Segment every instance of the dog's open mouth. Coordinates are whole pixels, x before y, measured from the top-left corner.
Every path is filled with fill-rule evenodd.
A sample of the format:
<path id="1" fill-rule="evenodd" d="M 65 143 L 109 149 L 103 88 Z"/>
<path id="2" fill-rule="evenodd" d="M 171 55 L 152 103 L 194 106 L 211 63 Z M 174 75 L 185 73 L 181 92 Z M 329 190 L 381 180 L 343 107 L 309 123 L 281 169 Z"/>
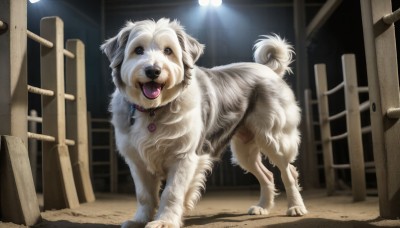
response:
<path id="1" fill-rule="evenodd" d="M 151 82 L 143 83 L 142 85 L 142 83 L 140 84 L 142 91 L 143 94 L 146 98 L 151 99 L 156 99 L 160 95 L 164 85 L 153 81 L 149 81 Z"/>

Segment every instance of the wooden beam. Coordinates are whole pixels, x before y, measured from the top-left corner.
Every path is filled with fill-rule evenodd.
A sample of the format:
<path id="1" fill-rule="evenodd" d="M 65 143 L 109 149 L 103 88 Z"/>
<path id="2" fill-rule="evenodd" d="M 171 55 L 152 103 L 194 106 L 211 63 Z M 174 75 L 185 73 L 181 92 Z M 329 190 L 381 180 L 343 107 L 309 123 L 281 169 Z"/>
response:
<path id="1" fill-rule="evenodd" d="M 394 107 L 399 107 L 400 102 L 399 97 L 399 85 L 396 48 L 395 30 L 393 24 L 388 25 L 383 22 L 382 17 L 392 12 L 392 7 L 391 0 L 360 0 L 364 39 L 369 91 L 369 97 L 371 105 L 371 121 L 373 148 L 377 176 L 380 214 L 382 218 L 391 218 L 395 219 L 400 217 L 400 158 L 399 154 L 400 142 L 399 138 L 400 132 L 400 121 L 397 119 L 390 119 L 385 115 L 388 109 Z"/>
<path id="2" fill-rule="evenodd" d="M 89 172 L 89 162 L 88 139 L 87 116 L 86 89 L 85 60 L 84 44 L 79 40 L 68 40 L 66 46 L 67 50 L 74 54 L 75 58 L 74 59 L 66 58 L 66 91 L 77 98 L 73 101 L 66 102 L 66 118 L 68 122 L 67 129 L 67 137 L 75 141 L 75 145 L 69 147 L 70 151 L 75 183 L 80 203 L 81 202 L 91 202 L 95 200 Z"/>
<path id="3" fill-rule="evenodd" d="M 1 183 L 0 200 L 1 204 L 0 211 L 0 220 L 4 222 L 11 222 L 17 224 L 23 224 L 28 226 L 32 226 L 41 221 L 41 217 L 30 165 L 29 162 L 28 152 L 23 142 L 20 138 L 13 136 L 1 136 L 0 165 L 0 177 Z"/>
<path id="4" fill-rule="evenodd" d="M 355 54 L 346 54 L 342 56 L 342 64 L 344 83 L 345 101 L 345 105 L 347 113 L 346 118 L 348 137 L 347 136 L 348 143 L 348 147 L 351 172 L 352 189 L 353 201 L 364 201 L 366 198 L 366 186 L 365 173 L 364 154 L 362 140 L 361 124 L 359 99 L 357 77 Z"/>
<path id="5" fill-rule="evenodd" d="M 2 0 L 0 3 L 0 11 L 1 19 L 8 25 L 6 30 L 0 31 L 0 43 L 1 45 L 0 58 L 0 118 L 1 122 L 0 127 L 0 135 L 9 135 L 16 136 L 22 139 L 25 145 L 27 145 L 27 120 L 28 106 L 27 83 L 27 38 L 26 34 L 27 26 L 27 4 L 26 0 Z"/>
<path id="6" fill-rule="evenodd" d="M 57 17 L 49 17 L 41 19 L 40 30 L 40 35 L 54 44 L 52 48 L 41 45 L 41 88 L 46 89 L 53 90 L 55 95 L 51 97 L 42 96 L 43 134 L 55 137 L 55 142 L 43 142 L 43 154 L 42 158 L 43 174 L 43 187 L 44 209 L 60 209 L 70 207 L 77 207 L 79 204 L 78 198 L 72 173 L 71 163 L 69 158 L 69 154 L 62 149 L 66 144 L 65 102 L 64 79 L 64 57 L 63 53 L 64 47 L 64 36 L 63 32 L 64 26 L 62 20 Z M 71 172 L 70 174 L 62 172 Z"/>
<path id="7" fill-rule="evenodd" d="M 325 94 L 328 88 L 327 81 L 326 64 L 314 64 L 316 86 L 317 90 L 317 95 L 319 114 L 319 118 L 321 133 L 321 141 L 323 153 L 324 169 L 326 186 L 328 195 L 333 195 L 335 188 L 335 172 L 332 166 L 333 164 L 332 144 L 331 139 L 331 132 L 329 120 L 329 109 L 328 98 Z"/>
<path id="8" fill-rule="evenodd" d="M 327 0 L 326 2 L 321 8 L 309 24 L 306 29 L 306 34 L 307 40 L 310 40 L 315 33 L 322 27 L 337 8 L 342 2 L 342 0 Z"/>
<path id="9" fill-rule="evenodd" d="M 305 120 L 302 122 L 305 122 L 306 132 L 303 137 L 303 143 L 305 143 L 305 155 L 303 160 L 304 172 L 303 177 L 304 175 L 304 188 L 316 188 L 320 187 L 319 180 L 316 148 L 314 128 L 313 121 L 314 123 L 314 118 L 312 100 L 312 93 L 310 89 L 307 89 L 304 91 L 305 95 L 305 110 L 304 108 Z"/>

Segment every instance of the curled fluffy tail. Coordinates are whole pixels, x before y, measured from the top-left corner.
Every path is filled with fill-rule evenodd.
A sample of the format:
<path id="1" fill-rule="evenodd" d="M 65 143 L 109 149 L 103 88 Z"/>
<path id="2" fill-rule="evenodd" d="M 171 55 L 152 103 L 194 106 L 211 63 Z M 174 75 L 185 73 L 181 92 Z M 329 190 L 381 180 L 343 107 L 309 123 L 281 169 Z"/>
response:
<path id="1" fill-rule="evenodd" d="M 258 40 L 254 46 L 255 50 L 254 55 L 255 62 L 265 65 L 271 68 L 275 72 L 282 77 L 286 72 L 293 73 L 289 65 L 292 61 L 292 56 L 294 53 L 292 46 L 288 44 L 285 40 L 279 37 L 279 36 L 275 34 L 273 35 L 269 35 L 263 36 L 264 38 Z"/>

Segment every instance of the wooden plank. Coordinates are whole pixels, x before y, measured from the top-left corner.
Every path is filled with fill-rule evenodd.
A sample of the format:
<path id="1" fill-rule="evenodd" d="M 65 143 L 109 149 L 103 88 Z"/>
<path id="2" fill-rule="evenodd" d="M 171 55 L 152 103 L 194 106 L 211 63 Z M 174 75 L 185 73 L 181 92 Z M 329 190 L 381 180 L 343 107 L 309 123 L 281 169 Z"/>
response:
<path id="1" fill-rule="evenodd" d="M 75 145 L 70 147 L 71 160 L 73 165 L 74 178 L 77 189 L 78 196 L 80 202 L 91 202 L 95 200 L 89 172 L 89 160 L 88 139 L 87 114 L 85 65 L 85 59 L 84 44 L 79 40 L 68 40 L 66 46 L 67 50 L 74 54 L 75 58 L 74 59 L 66 58 L 66 91 L 77 98 L 72 102 L 66 102 L 66 117 L 68 121 L 67 129 L 67 137 L 75 141 Z"/>
<path id="2" fill-rule="evenodd" d="M 43 154 L 42 158 L 43 172 L 43 187 L 44 209 L 59 209 L 76 205 L 69 202 L 78 201 L 76 194 L 61 194 L 70 191 L 64 188 L 71 186 L 75 186 L 73 179 L 67 178 L 60 178 L 70 174 L 55 172 L 57 170 L 71 172 L 71 170 L 65 169 L 61 169 L 57 163 L 60 154 L 52 152 L 61 145 L 66 145 L 65 109 L 64 72 L 64 55 L 63 57 L 64 44 L 63 23 L 61 19 L 57 17 L 49 17 L 41 19 L 40 29 L 40 33 L 42 37 L 52 42 L 53 46 L 52 49 L 41 45 L 41 87 L 44 89 L 54 90 L 55 96 L 51 97 L 42 96 L 42 98 L 43 134 L 49 135 L 55 137 L 55 142 L 43 141 Z M 69 181 L 66 183 L 60 183 L 60 181 Z M 64 197 L 72 197 L 70 200 Z"/>
<path id="3" fill-rule="evenodd" d="M 73 171 L 72 168 L 68 148 L 66 145 L 57 145 L 51 152 L 55 154 L 55 158 L 57 159 L 59 176 L 61 177 L 60 182 L 62 186 L 63 193 L 65 201 L 65 208 L 75 208 L 79 207 L 79 202 L 75 184 L 74 183 Z"/>
<path id="4" fill-rule="evenodd" d="M 109 124 L 109 142 L 110 148 L 109 146 L 110 166 L 110 191 L 113 193 L 117 193 L 118 191 L 118 156 L 116 151 L 115 150 L 114 136 L 114 132 L 112 124 Z"/>
<path id="5" fill-rule="evenodd" d="M 320 187 L 319 182 L 318 170 L 317 165 L 317 158 L 315 138 L 314 128 L 313 121 L 314 123 L 313 116 L 312 93 L 310 89 L 305 89 L 305 110 L 304 108 L 306 130 L 305 139 L 306 148 L 304 163 L 303 165 L 305 173 L 304 174 L 304 188 L 316 188 Z"/>
<path id="6" fill-rule="evenodd" d="M 315 33 L 322 27 L 337 8 L 342 2 L 342 0 L 327 0 L 326 2 L 317 13 L 309 24 L 306 29 L 306 36 L 309 41 Z"/>
<path id="7" fill-rule="evenodd" d="M 332 169 L 333 160 L 331 136 L 330 124 L 328 120 L 329 116 L 329 111 L 328 98 L 325 94 L 327 90 L 327 81 L 326 68 L 325 64 L 314 64 L 316 86 L 317 90 L 317 95 L 319 114 L 319 118 L 321 133 L 321 141 L 322 145 L 324 166 L 325 178 L 326 186 L 328 195 L 332 195 L 336 189 L 334 189 L 335 183 L 335 173 L 333 167 Z"/>
<path id="8" fill-rule="evenodd" d="M 366 189 L 365 170 L 361 126 L 360 111 L 357 77 L 355 54 L 347 54 L 342 56 L 342 64 L 344 81 L 345 87 L 344 86 L 345 98 L 345 105 L 347 113 L 346 118 L 348 137 L 347 136 L 351 171 L 353 201 L 362 201 L 366 199 Z"/>
<path id="9" fill-rule="evenodd" d="M 0 220 L 6 222 L 11 222 L 17 224 L 23 224 L 28 226 L 32 226 L 41 221 L 41 217 L 30 165 L 29 160 L 28 153 L 23 141 L 19 138 L 14 136 L 1 136 L 0 167 L 1 190 L 0 195 L 1 209 Z"/>
<path id="10" fill-rule="evenodd" d="M 1 122 L 0 127 L 0 135 L 11 135 L 16 136 L 22 139 L 25 145 L 27 145 L 27 115 L 28 111 L 27 80 L 27 59 L 26 55 L 27 49 L 27 39 L 26 35 L 27 23 L 27 4 L 26 0 L 5 0 L 0 2 L 0 10 L 1 20 L 8 24 L 8 30 L 0 32 L 0 43 L 1 45 L 0 58 L 0 118 Z"/>
<path id="11" fill-rule="evenodd" d="M 29 159 L 32 171 L 33 181 L 34 179 L 35 186 L 37 186 L 37 163 L 38 145 L 38 141 L 35 139 L 28 139 L 28 145 Z M 37 133 L 37 125 L 38 123 L 34 121 L 29 121 L 28 125 L 29 131 L 29 132 L 36 133 Z M 34 118 L 37 118 L 38 116 L 37 111 L 35 110 L 30 110 L 30 116 Z"/>
<path id="12" fill-rule="evenodd" d="M 399 107 L 399 85 L 394 25 L 386 25 L 381 18 L 392 11 L 391 0 L 360 0 L 361 6 L 362 19 L 366 60 L 370 101 L 371 103 L 371 122 L 374 158 L 376 166 L 376 170 L 378 186 L 380 216 L 386 218 L 396 218 L 400 217 L 400 165 L 400 152 L 399 154 L 400 142 L 399 138 L 400 132 L 400 121 L 394 119 L 390 119 L 385 115 L 387 110 L 392 107 Z"/>
<path id="13" fill-rule="evenodd" d="M 295 63 L 296 65 L 295 69 L 296 69 L 295 73 L 296 75 L 294 88 L 295 88 L 297 100 L 299 101 L 300 107 L 304 107 L 304 95 L 303 91 L 307 88 L 309 84 L 308 65 L 306 44 L 305 31 L 305 0 L 294 0 L 293 3 L 293 8 L 295 35 L 295 41 L 296 59 Z M 301 152 L 300 151 L 298 162 L 303 160 L 303 153 L 306 149 L 306 145 L 302 143 L 299 148 Z M 300 173 L 303 173 L 305 168 L 302 163 L 298 165 Z M 302 122 L 300 126 L 303 133 L 305 127 Z M 302 118 L 304 118 L 304 113 L 302 113 Z"/>

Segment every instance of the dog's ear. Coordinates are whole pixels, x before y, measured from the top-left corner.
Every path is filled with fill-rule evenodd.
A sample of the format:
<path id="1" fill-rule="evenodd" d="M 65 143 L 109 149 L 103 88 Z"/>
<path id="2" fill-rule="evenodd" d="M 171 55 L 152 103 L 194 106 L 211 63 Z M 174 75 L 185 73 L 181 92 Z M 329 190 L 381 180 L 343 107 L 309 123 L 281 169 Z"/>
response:
<path id="1" fill-rule="evenodd" d="M 124 58 L 124 52 L 126 45 L 130 32 L 135 25 L 132 21 L 128 21 L 124 27 L 120 31 L 117 35 L 107 40 L 102 44 L 100 48 L 103 52 L 108 58 L 110 62 L 110 67 L 112 70 L 112 74 L 114 83 L 118 86 L 123 86 L 123 83 L 121 79 L 120 72 L 120 67 L 122 62 Z"/>
<path id="2" fill-rule="evenodd" d="M 177 20 L 174 20 L 174 21 L 170 23 L 171 28 L 174 29 L 175 32 L 178 38 L 180 45 L 182 49 L 182 60 L 184 65 L 185 71 L 185 75 L 184 84 L 187 84 L 189 79 L 191 78 L 191 70 L 194 66 L 195 63 L 203 53 L 204 47 L 204 45 L 199 43 L 198 41 L 189 35 L 184 31 L 184 29 Z"/>
<path id="3" fill-rule="evenodd" d="M 195 63 L 203 53 L 204 49 L 204 45 L 199 43 L 196 39 L 187 34 L 185 34 L 186 38 L 186 50 L 191 56 L 193 60 L 193 63 Z"/>
<path id="4" fill-rule="evenodd" d="M 108 58 L 110 62 L 110 67 L 113 68 L 117 66 L 122 63 L 125 48 L 129 34 L 132 29 L 135 25 L 132 21 L 128 21 L 125 26 L 120 31 L 117 35 L 107 40 L 102 44 L 100 49 L 103 51 Z"/>

